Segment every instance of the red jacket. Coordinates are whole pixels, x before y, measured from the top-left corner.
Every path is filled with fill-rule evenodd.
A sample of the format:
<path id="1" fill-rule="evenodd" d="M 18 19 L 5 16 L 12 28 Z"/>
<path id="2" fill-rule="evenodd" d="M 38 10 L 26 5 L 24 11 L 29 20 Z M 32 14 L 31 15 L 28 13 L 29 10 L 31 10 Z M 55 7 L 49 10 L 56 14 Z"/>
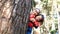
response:
<path id="1" fill-rule="evenodd" d="M 28 27 L 33 27 L 33 25 L 32 21 L 29 20 L 36 17 L 35 16 L 34 14 L 30 14 L 29 19 Z"/>
<path id="2" fill-rule="evenodd" d="M 28 23 L 28 27 L 30 27 L 39 26 L 39 22 L 35 20 L 36 21 L 32 22 L 31 21 Z M 30 19 L 35 18 L 35 15 L 34 14 L 30 14 L 29 20 Z"/>
<path id="3" fill-rule="evenodd" d="M 40 26 L 40 23 L 37 21 L 36 20 L 33 24 L 35 25 L 33 26 Z"/>
<path id="4" fill-rule="evenodd" d="M 35 18 L 35 15 L 34 14 L 30 14 L 29 19 L 30 21 L 31 18 Z"/>
<path id="5" fill-rule="evenodd" d="M 32 28 L 33 26 L 34 25 L 30 22 L 27 24 L 29 25 L 27 26 Z"/>
<path id="6" fill-rule="evenodd" d="M 36 27 L 40 26 L 40 23 L 37 21 L 36 20 L 33 24 L 33 22 L 29 22 L 28 25 L 28 27 L 32 27 L 31 28 L 36 26 Z"/>

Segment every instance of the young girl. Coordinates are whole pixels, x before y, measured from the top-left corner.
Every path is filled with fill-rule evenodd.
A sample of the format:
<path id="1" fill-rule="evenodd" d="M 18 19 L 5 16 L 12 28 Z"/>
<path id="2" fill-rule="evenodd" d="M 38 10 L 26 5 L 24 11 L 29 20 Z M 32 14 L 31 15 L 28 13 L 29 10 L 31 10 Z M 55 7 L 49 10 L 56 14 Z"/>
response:
<path id="1" fill-rule="evenodd" d="M 40 27 L 43 23 L 44 19 L 44 16 L 40 14 L 39 16 L 36 16 L 36 23 L 38 23 L 34 25 L 39 25 L 37 28 L 33 27 L 32 32 L 32 34 L 40 34 Z"/>

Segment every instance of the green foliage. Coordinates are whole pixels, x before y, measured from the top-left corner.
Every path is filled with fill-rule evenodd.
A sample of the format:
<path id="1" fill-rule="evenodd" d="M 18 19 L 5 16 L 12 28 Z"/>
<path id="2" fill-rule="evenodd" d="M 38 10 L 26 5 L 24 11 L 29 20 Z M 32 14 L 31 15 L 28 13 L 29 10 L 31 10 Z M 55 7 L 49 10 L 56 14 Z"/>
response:
<path id="1" fill-rule="evenodd" d="M 59 0 L 57 3 L 60 4 Z"/>
<path id="2" fill-rule="evenodd" d="M 42 2 L 44 1 L 42 0 L 41 0 Z"/>
<path id="3" fill-rule="evenodd" d="M 52 31 L 51 29 L 51 34 L 55 34 L 56 32 L 56 30 L 54 30 Z"/>
<path id="4" fill-rule="evenodd" d="M 33 0 L 32 1 L 32 8 L 36 6 L 36 2 Z"/>

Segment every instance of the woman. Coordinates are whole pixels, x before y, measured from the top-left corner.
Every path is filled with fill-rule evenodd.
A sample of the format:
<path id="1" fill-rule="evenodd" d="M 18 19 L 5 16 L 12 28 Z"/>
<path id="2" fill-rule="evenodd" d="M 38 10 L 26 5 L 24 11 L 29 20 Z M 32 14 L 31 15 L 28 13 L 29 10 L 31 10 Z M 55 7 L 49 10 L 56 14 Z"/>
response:
<path id="1" fill-rule="evenodd" d="M 26 34 L 31 34 L 32 30 L 33 27 L 37 27 L 35 25 L 36 19 L 35 18 L 40 12 L 40 10 L 36 9 L 35 9 L 30 13 L 29 20 L 27 32 Z"/>

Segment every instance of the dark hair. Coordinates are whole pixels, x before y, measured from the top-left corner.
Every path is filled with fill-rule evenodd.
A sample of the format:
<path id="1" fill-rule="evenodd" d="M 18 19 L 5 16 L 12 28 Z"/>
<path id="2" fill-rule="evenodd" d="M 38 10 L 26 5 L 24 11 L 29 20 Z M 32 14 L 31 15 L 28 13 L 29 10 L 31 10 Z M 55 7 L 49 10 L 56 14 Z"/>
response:
<path id="1" fill-rule="evenodd" d="M 40 14 L 37 16 L 42 16 L 42 18 L 38 21 L 41 22 L 43 23 L 44 19 L 44 15 Z"/>

